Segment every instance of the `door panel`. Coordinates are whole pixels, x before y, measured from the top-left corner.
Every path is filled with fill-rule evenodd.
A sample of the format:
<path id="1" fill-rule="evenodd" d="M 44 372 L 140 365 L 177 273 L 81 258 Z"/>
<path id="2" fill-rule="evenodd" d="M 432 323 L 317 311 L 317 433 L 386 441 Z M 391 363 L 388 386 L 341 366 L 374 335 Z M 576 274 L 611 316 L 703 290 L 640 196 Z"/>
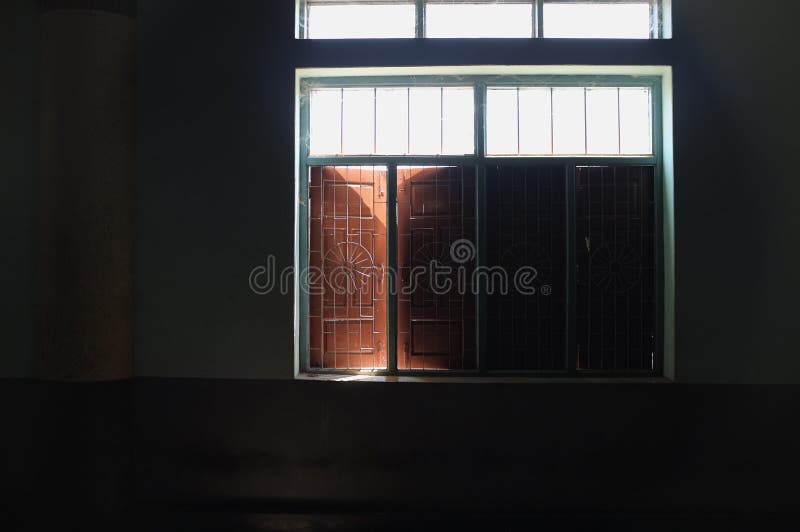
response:
<path id="1" fill-rule="evenodd" d="M 656 255 L 655 240 L 656 227 L 654 168 L 649 166 L 617 167 L 578 167 L 576 171 L 577 345 L 577 370 L 648 372 L 656 371 L 655 336 Z"/>
<path id="2" fill-rule="evenodd" d="M 310 226 L 308 263 L 311 270 L 317 269 L 322 274 L 319 279 L 310 278 L 313 283 L 309 295 L 310 324 L 309 337 L 311 369 L 387 369 L 386 285 L 386 185 L 387 167 L 328 166 L 311 168 L 309 178 L 309 200 Z"/>
<path id="3" fill-rule="evenodd" d="M 399 281 L 397 338 L 398 368 L 408 370 L 469 370 L 476 368 L 475 333 L 475 297 L 468 288 L 475 262 L 475 173 L 473 168 L 449 167 L 399 167 L 397 172 L 398 252 Z"/>

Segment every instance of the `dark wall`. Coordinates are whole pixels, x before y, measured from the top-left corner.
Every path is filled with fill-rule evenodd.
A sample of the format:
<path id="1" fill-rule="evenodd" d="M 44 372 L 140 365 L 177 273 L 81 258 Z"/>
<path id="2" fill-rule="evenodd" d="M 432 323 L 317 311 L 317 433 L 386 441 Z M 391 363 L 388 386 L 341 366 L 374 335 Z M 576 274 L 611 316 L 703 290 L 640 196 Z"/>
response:
<path id="1" fill-rule="evenodd" d="M 0 110 L 0 181 L 3 187 L 0 195 L 0 275 L 2 290 L 0 306 L 0 377 L 29 377 L 32 371 L 33 303 L 32 271 L 34 159 L 33 149 L 34 131 L 34 28 L 35 16 L 33 3 L 25 0 L 4 1 L 0 7 Z"/>
<path id="2" fill-rule="evenodd" d="M 377 383 L 338 383 L 146 380 L 135 382 L 137 408 L 134 418 L 137 496 L 144 515 L 165 510 L 196 512 L 194 519 L 214 530 L 213 521 L 249 514 L 253 531 L 273 513 L 310 515 L 330 521 L 330 514 L 389 514 L 398 530 L 417 530 L 436 513 L 473 520 L 464 529 L 472 530 L 481 514 L 493 515 L 490 523 L 477 530 L 500 530 L 498 513 L 508 516 L 646 516 L 650 519 L 716 517 L 735 520 L 713 530 L 733 530 L 752 519 L 743 529 L 766 529 L 766 519 L 795 515 L 796 490 L 791 488 L 800 470 L 797 448 L 800 439 L 793 413 L 800 398 L 795 387 L 776 386 L 618 385 L 389 385 Z M 586 522 L 580 530 L 601 529 L 645 530 L 629 521 L 617 527 L 592 528 Z M 425 530 L 451 529 L 445 524 Z M 673 530 L 687 529 L 674 522 Z"/>
<path id="3" fill-rule="evenodd" d="M 140 2 L 139 139 L 136 210 L 137 362 L 139 375 L 250 378 L 291 378 L 293 365 L 292 297 L 276 295 L 256 297 L 248 289 L 248 272 L 275 253 L 280 267 L 293 263 L 294 75 L 295 67 L 480 64 L 672 64 L 675 76 L 675 133 L 677 208 L 677 375 L 681 382 L 800 382 L 800 362 L 792 336 L 800 259 L 794 245 L 800 189 L 791 158 L 799 115 L 790 93 L 795 42 L 789 3 L 777 0 L 756 3 L 697 0 L 674 2 L 674 40 L 657 42 L 595 43 L 560 41 L 501 42 L 399 41 L 376 44 L 294 41 L 294 2 L 231 1 L 222 9 L 212 2 Z"/>

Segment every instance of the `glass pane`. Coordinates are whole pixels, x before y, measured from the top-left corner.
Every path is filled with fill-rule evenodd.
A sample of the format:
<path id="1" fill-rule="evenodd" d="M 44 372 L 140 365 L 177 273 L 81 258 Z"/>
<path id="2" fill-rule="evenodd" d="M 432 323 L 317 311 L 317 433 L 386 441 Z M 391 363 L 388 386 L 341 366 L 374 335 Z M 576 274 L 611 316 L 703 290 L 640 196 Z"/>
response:
<path id="1" fill-rule="evenodd" d="M 585 154 L 585 105 L 584 96 L 585 92 L 583 88 L 553 88 L 553 134 L 554 154 L 571 155 Z"/>
<path id="2" fill-rule="evenodd" d="M 360 4 L 350 5 L 346 4 L 320 5 L 312 4 L 308 6 L 307 29 L 307 36 L 311 39 L 381 38 L 415 38 L 416 16 L 416 11 L 413 3 L 400 4 L 388 2 L 384 4 Z"/>
<path id="3" fill-rule="evenodd" d="M 621 88 L 620 93 L 620 121 L 621 153 L 628 155 L 647 155 L 652 154 L 652 129 L 651 106 L 651 91 L 647 88 Z"/>
<path id="4" fill-rule="evenodd" d="M 619 154 L 618 88 L 591 88 L 586 90 L 586 97 L 587 151 L 591 154 Z"/>
<path id="5" fill-rule="evenodd" d="M 519 112 L 520 116 L 519 131 L 519 150 L 521 154 L 528 155 L 552 154 L 551 105 L 551 88 L 521 88 L 519 92 Z"/>
<path id="6" fill-rule="evenodd" d="M 518 143 L 518 120 L 517 89 L 491 89 L 487 89 L 487 111 L 486 115 L 487 125 L 487 153 L 493 155 L 515 155 L 519 154 Z"/>
<path id="7" fill-rule="evenodd" d="M 408 154 L 408 88 L 388 88 L 386 89 L 377 89 L 376 93 L 377 123 L 377 143 L 376 152 L 380 154 Z"/>
<path id="8" fill-rule="evenodd" d="M 442 153 L 456 155 L 470 154 L 474 153 L 474 92 L 472 88 L 444 88 L 442 98 L 442 144 Z"/>
<path id="9" fill-rule="evenodd" d="M 426 37 L 446 38 L 529 38 L 533 36 L 532 11 L 532 3 L 491 4 L 459 3 L 429 3 L 426 7 Z"/>
<path id="10" fill-rule="evenodd" d="M 410 145 L 410 152 L 414 154 L 440 154 L 442 144 L 441 139 L 441 108 L 442 88 L 410 88 L 410 102 L 409 119 L 411 132 Z"/>
<path id="11" fill-rule="evenodd" d="M 310 100 L 310 154 L 338 154 L 341 149 L 341 89 L 325 89 L 321 90 L 312 90 Z"/>
<path id="12" fill-rule="evenodd" d="M 342 152 L 348 154 L 370 154 L 374 152 L 375 118 L 374 95 L 374 89 L 344 89 L 342 100 Z"/>
<path id="13" fill-rule="evenodd" d="M 557 38 L 619 38 L 646 39 L 650 38 L 650 2 L 624 3 L 599 2 L 589 3 L 572 3 L 544 2 L 543 29 L 544 37 Z"/>

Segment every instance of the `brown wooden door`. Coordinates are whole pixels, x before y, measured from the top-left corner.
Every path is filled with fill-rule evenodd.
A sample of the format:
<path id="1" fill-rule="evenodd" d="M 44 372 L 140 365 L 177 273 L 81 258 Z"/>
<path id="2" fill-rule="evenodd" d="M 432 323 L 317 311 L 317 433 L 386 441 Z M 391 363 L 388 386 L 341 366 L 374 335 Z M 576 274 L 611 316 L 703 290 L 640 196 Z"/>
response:
<path id="1" fill-rule="evenodd" d="M 402 370 L 467 370 L 476 368 L 475 333 L 475 299 L 471 291 L 471 276 L 474 269 L 475 215 L 475 174 L 473 168 L 451 167 L 400 167 L 397 172 L 398 256 L 399 278 L 397 338 L 398 368 Z M 459 282 L 460 277 L 468 282 Z"/>
<path id="2" fill-rule="evenodd" d="M 311 167 L 309 186 L 310 216 L 309 267 L 321 271 L 321 278 L 311 288 L 309 296 L 310 322 L 309 340 L 310 350 L 310 368 L 315 369 L 387 369 L 386 298 L 386 185 L 387 167 L 363 167 L 357 166 L 335 167 Z"/>

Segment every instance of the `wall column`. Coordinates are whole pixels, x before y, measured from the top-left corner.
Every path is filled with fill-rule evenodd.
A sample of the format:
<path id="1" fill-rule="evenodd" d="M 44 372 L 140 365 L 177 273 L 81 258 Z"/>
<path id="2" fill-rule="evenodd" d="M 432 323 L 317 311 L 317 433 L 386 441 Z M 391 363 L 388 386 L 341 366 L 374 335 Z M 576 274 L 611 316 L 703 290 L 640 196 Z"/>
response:
<path id="1" fill-rule="evenodd" d="M 132 194 L 135 154 L 135 99 L 136 3 L 132 0 L 40 0 L 39 124 L 38 243 L 38 306 L 36 376 L 47 380 L 94 381 L 126 379 L 133 376 Z"/>

